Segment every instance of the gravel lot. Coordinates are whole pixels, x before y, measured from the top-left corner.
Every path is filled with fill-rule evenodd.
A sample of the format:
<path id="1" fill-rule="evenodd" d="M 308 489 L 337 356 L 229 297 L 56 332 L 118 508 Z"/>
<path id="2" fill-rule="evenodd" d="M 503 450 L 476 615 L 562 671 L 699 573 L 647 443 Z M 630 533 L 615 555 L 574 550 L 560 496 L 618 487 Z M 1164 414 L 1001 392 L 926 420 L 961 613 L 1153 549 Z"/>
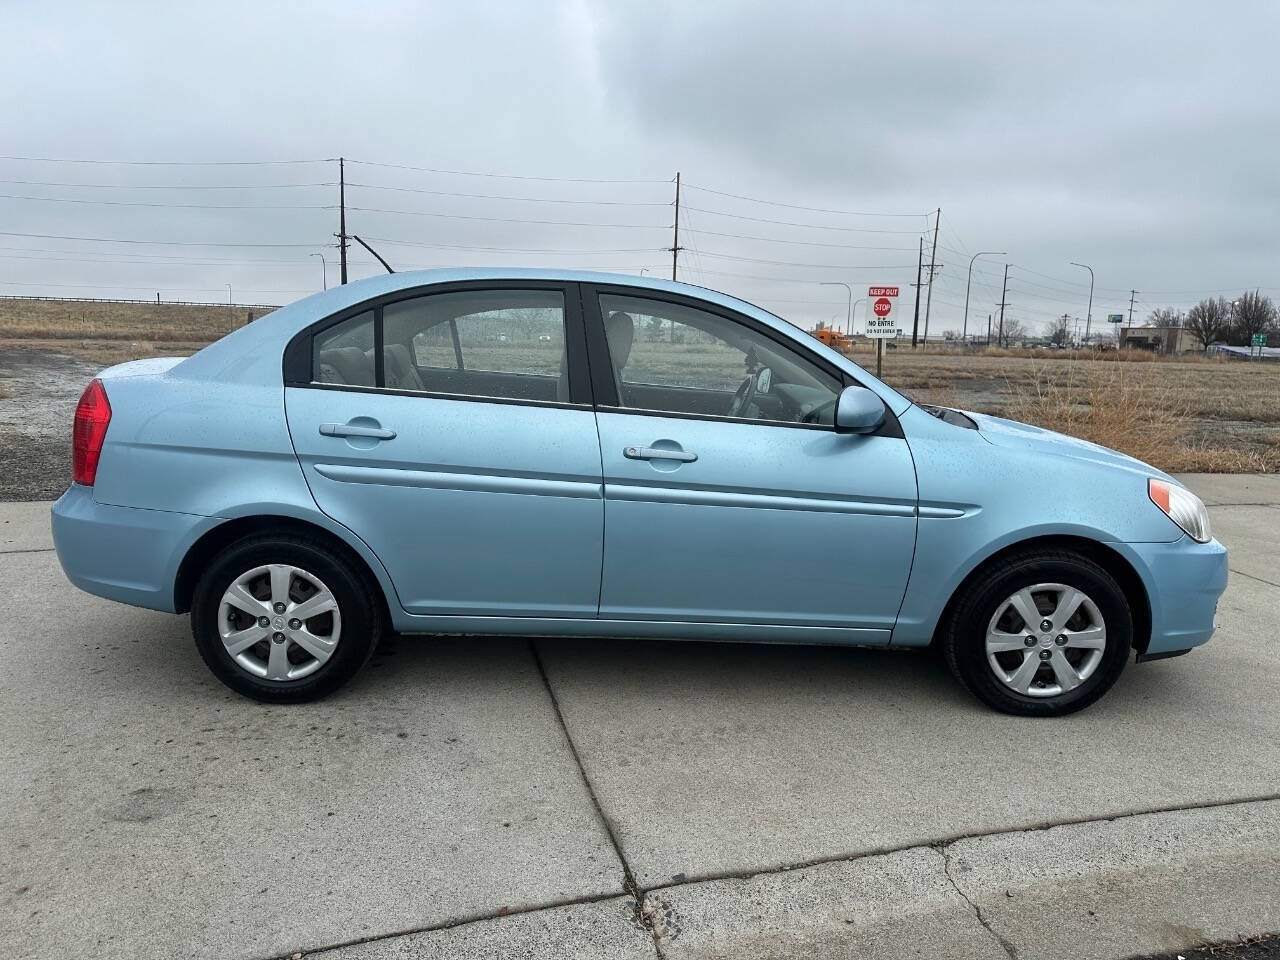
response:
<path id="1" fill-rule="evenodd" d="M 52 499 L 61 495 L 71 480 L 70 443 L 72 421 L 76 404 L 84 388 L 101 367 L 65 354 L 40 348 L 0 345 L 0 389 L 6 394 L 0 401 L 0 501 Z"/>

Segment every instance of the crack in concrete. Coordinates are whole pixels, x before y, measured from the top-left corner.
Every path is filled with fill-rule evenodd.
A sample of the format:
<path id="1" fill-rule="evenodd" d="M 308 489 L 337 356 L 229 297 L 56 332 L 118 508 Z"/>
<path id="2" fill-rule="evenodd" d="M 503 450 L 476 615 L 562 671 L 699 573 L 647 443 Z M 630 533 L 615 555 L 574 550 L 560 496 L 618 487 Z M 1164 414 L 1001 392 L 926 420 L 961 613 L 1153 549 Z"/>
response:
<path id="1" fill-rule="evenodd" d="M 963 840 L 976 839 L 1050 830 L 1060 827 L 1097 823 L 1109 823 L 1132 817 L 1200 810 L 1255 803 L 1280 801 L 1280 794 L 1194 804 L 1119 813 L 1115 815 L 959 835 L 947 839 L 794 863 L 746 872 L 711 874 L 689 878 L 681 883 L 655 887 L 647 891 L 635 886 L 624 894 L 633 897 L 635 921 L 654 935 L 654 948 L 660 960 L 665 956 L 657 939 L 653 922 L 643 916 L 644 905 L 651 895 L 663 889 L 680 885 L 740 879 L 784 873 L 816 866 L 847 862 L 919 849 L 932 849 L 942 855 L 948 880 L 1010 956 L 1016 960 L 1015 950 L 992 930 L 976 905 L 958 887 L 950 871 L 949 847 Z M 433 925 L 428 925 L 268 956 L 261 960 L 288 960 L 300 952 L 306 955 L 403 936 L 441 931 L 461 926 L 562 907 L 606 902 L 619 898 L 619 893 L 562 900 L 503 912 L 485 914 Z M 583 776 L 589 792 L 599 811 L 598 801 L 584 771 Z M 632 873 L 618 846 L 614 845 L 627 875 Z M 614 838 L 609 822 L 601 816 L 610 837 Z M 540 659 L 535 655 L 535 660 L 546 682 Z M 552 694 L 558 717 L 563 725 L 563 718 Z M 655 903 L 663 903 L 658 897 L 651 897 Z M 566 727 L 566 738 L 573 744 Z M 631 883 L 636 884 L 632 874 Z"/>
<path id="2" fill-rule="evenodd" d="M 633 922 L 639 927 L 649 932 L 655 952 L 660 960 L 664 957 L 659 941 L 659 932 L 654 922 L 652 911 L 646 911 L 646 893 L 639 886 L 626 856 L 616 828 L 605 812 L 564 717 L 558 698 L 551 684 L 535 640 L 529 640 L 529 649 L 552 705 L 556 717 L 594 808 L 622 867 L 623 873 L 622 885 L 625 895 L 632 899 Z"/>
<path id="3" fill-rule="evenodd" d="M 52 547 L 48 548 L 29 548 L 5 550 L 0 550 L 0 555 L 9 554 L 28 554 L 46 552 L 53 552 L 55 548 Z"/>
<path id="4" fill-rule="evenodd" d="M 1278 583 L 1229 567 L 1229 571 L 1230 573 L 1272 586 L 1280 587 L 1280 583 Z"/>
<path id="5" fill-rule="evenodd" d="M 1002 935 L 995 930 L 982 912 L 981 907 L 964 892 L 957 882 L 952 872 L 952 864 L 949 849 L 949 843 L 933 847 L 943 859 L 944 873 L 952 887 L 970 908 L 978 922 L 997 942 L 1011 960 L 1019 960 L 1018 954 L 1015 947 Z"/>
<path id="6" fill-rule="evenodd" d="M 1196 802 L 1178 805 L 1122 811 L 1113 814 L 1056 821 L 1047 821 L 1020 826 L 957 834 L 914 842 L 905 845 L 874 848 L 799 861 L 776 863 L 748 870 L 688 875 L 678 883 L 657 884 L 647 891 L 651 893 L 677 886 L 722 880 L 741 880 L 804 869 L 822 865 L 847 862 L 923 848 L 936 848 L 966 840 L 1051 830 L 1059 827 L 1098 823 L 1108 823 L 1132 817 L 1208 809 L 1265 802 L 1280 801 L 1280 794 L 1268 794 L 1226 800 Z"/>

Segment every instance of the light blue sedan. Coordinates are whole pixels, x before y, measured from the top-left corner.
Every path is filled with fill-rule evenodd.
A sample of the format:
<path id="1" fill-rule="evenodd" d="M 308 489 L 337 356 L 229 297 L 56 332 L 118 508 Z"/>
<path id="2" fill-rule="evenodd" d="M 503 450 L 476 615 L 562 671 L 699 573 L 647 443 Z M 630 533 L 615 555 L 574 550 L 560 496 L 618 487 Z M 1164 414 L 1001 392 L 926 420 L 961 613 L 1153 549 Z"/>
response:
<path id="1" fill-rule="evenodd" d="M 289 702 L 320 698 L 352 678 L 387 630 L 416 634 L 623 637 L 940 648 L 962 684 L 994 709 L 1025 715 L 1061 715 L 1095 702 L 1116 680 L 1134 650 L 1139 661 L 1179 655 L 1210 639 L 1228 565 L 1200 500 L 1170 476 L 1115 451 L 1008 420 L 917 404 L 781 319 L 728 295 L 659 279 L 565 271 L 453 270 L 390 275 L 348 284 L 275 311 L 189 357 L 135 361 L 106 369 L 85 391 L 74 422 L 74 483 L 53 508 L 53 534 L 64 572 L 79 588 L 118 601 L 175 613 L 190 611 L 195 642 L 210 669 L 231 688 L 262 701 Z"/>

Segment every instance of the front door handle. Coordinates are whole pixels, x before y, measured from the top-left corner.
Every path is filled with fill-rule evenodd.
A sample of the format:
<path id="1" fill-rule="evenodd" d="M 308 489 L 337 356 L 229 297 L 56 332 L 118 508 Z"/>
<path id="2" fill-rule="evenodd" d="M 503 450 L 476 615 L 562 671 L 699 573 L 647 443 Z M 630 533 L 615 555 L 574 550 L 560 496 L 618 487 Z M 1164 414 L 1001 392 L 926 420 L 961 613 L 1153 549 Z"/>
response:
<path id="1" fill-rule="evenodd" d="M 650 460 L 661 459 L 689 463 L 694 462 L 699 458 L 695 453 L 671 449 L 650 447 L 628 446 L 622 451 L 625 458 L 637 460 Z"/>
<path id="2" fill-rule="evenodd" d="M 326 436 L 343 437 L 356 437 L 371 438 L 381 440 L 389 440 L 396 437 L 396 432 L 388 428 L 352 424 L 332 423 L 322 423 L 319 427 L 319 433 Z"/>

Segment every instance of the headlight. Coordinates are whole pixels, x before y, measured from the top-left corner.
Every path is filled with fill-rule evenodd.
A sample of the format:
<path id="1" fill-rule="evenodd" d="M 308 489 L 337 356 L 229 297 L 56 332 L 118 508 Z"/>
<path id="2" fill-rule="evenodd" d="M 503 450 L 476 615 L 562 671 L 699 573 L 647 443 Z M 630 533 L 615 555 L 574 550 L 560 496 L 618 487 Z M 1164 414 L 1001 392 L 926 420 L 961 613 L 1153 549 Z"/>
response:
<path id="1" fill-rule="evenodd" d="M 1211 539 L 1210 523 L 1206 507 L 1199 497 L 1182 487 L 1152 477 L 1149 481 L 1149 494 L 1151 501 L 1188 535 L 1198 542 L 1205 543 Z"/>

